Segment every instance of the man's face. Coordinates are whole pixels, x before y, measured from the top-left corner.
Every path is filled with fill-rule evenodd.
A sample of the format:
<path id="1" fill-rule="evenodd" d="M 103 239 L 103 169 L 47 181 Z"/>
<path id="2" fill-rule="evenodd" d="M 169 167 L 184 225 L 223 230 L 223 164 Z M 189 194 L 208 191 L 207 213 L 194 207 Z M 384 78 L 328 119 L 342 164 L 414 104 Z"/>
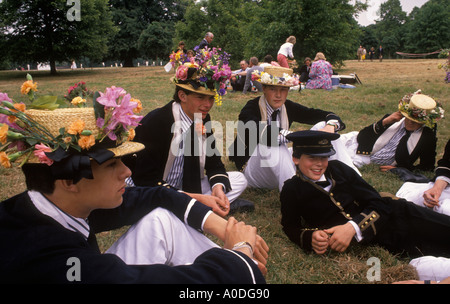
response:
<path id="1" fill-rule="evenodd" d="M 278 109 L 285 103 L 287 96 L 289 92 L 289 87 L 273 86 L 263 86 L 263 92 L 265 96 L 265 97 L 269 104 L 274 110 Z"/>
<path id="2" fill-rule="evenodd" d="M 328 165 L 328 157 L 320 157 L 303 154 L 298 158 L 293 157 L 293 160 L 298 169 L 307 177 L 315 181 L 319 180 L 321 176 L 325 173 Z"/>
<path id="3" fill-rule="evenodd" d="M 109 209 L 114 208 L 122 204 L 123 199 L 122 195 L 124 194 L 126 184 L 125 179 L 131 175 L 130 169 L 122 162 L 120 158 L 114 158 L 105 162 L 101 165 L 94 161 L 91 161 L 91 166 L 94 179 L 82 179 L 77 183 L 79 198 L 80 208 L 84 208 L 84 212 L 90 212 L 96 209 Z"/>
<path id="4" fill-rule="evenodd" d="M 405 128 L 406 130 L 411 132 L 416 130 L 423 126 L 421 125 L 423 124 L 418 123 L 407 118 L 405 118 Z"/>
<path id="5" fill-rule="evenodd" d="M 241 61 L 240 64 L 241 69 L 243 70 L 247 69 L 248 65 L 246 61 Z"/>
<path id="6" fill-rule="evenodd" d="M 205 38 L 208 43 L 211 43 L 213 41 L 214 37 L 213 35 L 208 35 L 210 36 L 206 36 Z"/>
<path id="7" fill-rule="evenodd" d="M 213 106 L 214 104 L 214 96 L 206 95 L 195 93 L 185 94 L 187 93 L 181 90 L 177 92 L 181 102 L 181 106 L 184 112 L 194 121 L 194 114 L 199 112 L 202 116 L 202 119 L 205 119 L 207 115 Z"/>

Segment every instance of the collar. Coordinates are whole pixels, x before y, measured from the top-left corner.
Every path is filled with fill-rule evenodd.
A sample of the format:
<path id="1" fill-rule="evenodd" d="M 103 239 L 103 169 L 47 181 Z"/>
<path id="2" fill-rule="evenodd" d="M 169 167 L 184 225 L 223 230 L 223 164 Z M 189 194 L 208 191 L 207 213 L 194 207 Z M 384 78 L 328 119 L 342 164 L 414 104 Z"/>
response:
<path id="1" fill-rule="evenodd" d="M 39 192 L 35 191 L 28 191 L 28 194 L 31 200 L 34 205 L 41 213 L 50 217 L 56 221 L 60 224 L 65 228 L 72 231 L 80 233 L 87 239 L 89 235 L 90 230 L 89 225 L 86 220 L 74 217 L 58 208 L 58 207 Z"/>

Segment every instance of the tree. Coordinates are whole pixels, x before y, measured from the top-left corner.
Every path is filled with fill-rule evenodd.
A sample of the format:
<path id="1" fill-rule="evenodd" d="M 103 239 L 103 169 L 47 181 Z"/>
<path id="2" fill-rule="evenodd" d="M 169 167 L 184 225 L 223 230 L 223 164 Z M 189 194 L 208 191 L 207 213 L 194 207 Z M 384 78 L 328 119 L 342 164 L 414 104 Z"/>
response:
<path id="1" fill-rule="evenodd" d="M 244 58 L 255 56 L 261 59 L 268 54 L 276 58 L 279 47 L 292 35 L 296 36 L 297 42 L 294 48 L 294 54 L 297 60 L 306 56 L 311 57 L 321 50 L 333 62 L 340 62 L 348 58 L 349 54 L 354 52 L 354 45 L 357 44 L 360 31 L 354 18 L 356 14 L 368 6 L 358 0 L 356 6 L 348 4 L 349 0 L 269 0 L 253 1 L 217 0 L 191 1 L 186 11 L 185 20 L 176 24 L 176 37 L 181 38 L 194 46 L 199 43 L 206 31 L 212 31 L 215 37 L 212 45 L 221 47 L 232 55 L 231 62 L 235 63 Z"/>
<path id="2" fill-rule="evenodd" d="M 415 53 L 423 53 L 432 52 L 449 47 L 450 41 L 450 34 L 448 29 L 450 28 L 450 3 L 445 0 L 431 0 L 414 12 L 414 16 L 408 22 L 407 34 L 405 36 L 405 47 L 407 51 Z"/>
<path id="3" fill-rule="evenodd" d="M 152 0 L 110 0 L 111 8 L 114 24 L 119 28 L 119 32 L 114 36 L 110 56 L 113 59 L 118 59 L 123 61 L 123 67 L 129 67 L 133 66 L 133 60 L 142 55 L 146 56 L 150 55 L 141 52 L 159 53 L 155 46 L 151 51 L 151 45 L 144 43 L 150 39 L 148 34 L 157 30 L 169 30 L 166 32 L 158 32 L 171 40 L 173 31 L 170 31 L 170 27 L 178 20 L 183 18 L 186 4 L 186 0 L 177 1 L 163 0 L 156 1 Z M 160 25 L 167 22 L 167 26 Z M 138 42 L 141 41 L 141 49 Z M 141 39 L 141 35 L 145 35 Z M 160 22 L 153 24 L 153 22 Z"/>
<path id="4" fill-rule="evenodd" d="M 107 45 L 109 37 L 115 30 L 112 24 L 107 4 L 108 0 L 86 0 L 72 1 L 72 5 L 67 5 L 65 1 L 31 0 L 9 0 L 0 3 L 0 15 L 3 19 L 0 24 L 0 30 L 3 34 L 5 43 L 8 47 L 6 51 L 12 60 L 19 62 L 29 61 L 38 62 L 49 62 L 51 67 L 51 73 L 56 75 L 56 62 L 80 58 L 84 55 L 92 60 L 101 60 L 107 52 Z M 71 21 L 72 17 L 71 13 L 73 6 L 79 4 L 80 14 L 76 20 Z"/>
<path id="5" fill-rule="evenodd" d="M 403 49 L 403 26 L 406 21 L 406 13 L 403 11 L 399 0 L 389 0 L 381 4 L 380 9 L 380 21 L 376 21 L 376 33 L 377 39 L 384 48 L 384 57 L 392 57 L 396 51 Z"/>

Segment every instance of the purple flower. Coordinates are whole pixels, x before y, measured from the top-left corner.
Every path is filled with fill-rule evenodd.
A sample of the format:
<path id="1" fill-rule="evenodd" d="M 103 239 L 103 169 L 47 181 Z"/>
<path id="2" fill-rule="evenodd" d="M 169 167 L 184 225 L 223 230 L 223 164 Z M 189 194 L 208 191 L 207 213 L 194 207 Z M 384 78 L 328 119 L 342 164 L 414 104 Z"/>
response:
<path id="1" fill-rule="evenodd" d="M 7 93 L 4 93 L 0 92 L 0 102 L 3 101 L 14 102 L 9 98 Z"/>

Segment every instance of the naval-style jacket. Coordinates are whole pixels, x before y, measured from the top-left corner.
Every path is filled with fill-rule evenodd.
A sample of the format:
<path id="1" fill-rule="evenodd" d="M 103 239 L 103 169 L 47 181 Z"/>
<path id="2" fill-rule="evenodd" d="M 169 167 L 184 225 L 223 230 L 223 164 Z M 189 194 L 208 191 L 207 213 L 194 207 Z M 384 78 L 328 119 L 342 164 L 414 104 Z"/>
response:
<path id="1" fill-rule="evenodd" d="M 127 284 L 143 284 L 154 283 L 163 284 L 174 283 L 178 284 L 251 283 L 264 283 L 264 279 L 256 264 L 241 252 L 215 248 L 205 251 L 190 266 L 146 265 L 128 265 L 114 254 L 101 254 L 95 240 L 92 242 L 80 233 L 67 229 L 52 218 L 41 213 L 34 205 L 26 191 L 18 195 L 0 203 L 0 266 L 0 283 L 61 283 L 108 284 L 112 283 Z M 123 204 L 117 208 L 93 211 L 88 219 L 91 232 L 97 233 L 114 229 L 133 224 L 157 207 L 168 209 L 182 221 L 196 229 L 201 229 L 201 224 L 210 208 L 198 202 L 192 203 L 192 198 L 175 190 L 161 186 L 152 188 L 144 187 L 126 188 Z M 80 282 L 67 279 L 74 257 L 79 263 Z"/>

